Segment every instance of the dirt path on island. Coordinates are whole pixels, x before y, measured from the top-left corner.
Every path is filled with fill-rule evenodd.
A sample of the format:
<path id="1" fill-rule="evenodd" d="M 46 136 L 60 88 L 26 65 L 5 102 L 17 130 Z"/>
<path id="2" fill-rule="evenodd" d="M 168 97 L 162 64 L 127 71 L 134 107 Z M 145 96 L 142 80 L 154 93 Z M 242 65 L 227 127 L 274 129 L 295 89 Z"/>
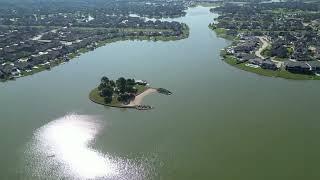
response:
<path id="1" fill-rule="evenodd" d="M 152 94 L 157 92 L 157 89 L 151 88 L 150 88 L 146 90 L 140 94 L 136 96 L 134 100 L 130 102 L 127 106 L 133 106 L 142 105 L 142 102 L 145 96 Z"/>

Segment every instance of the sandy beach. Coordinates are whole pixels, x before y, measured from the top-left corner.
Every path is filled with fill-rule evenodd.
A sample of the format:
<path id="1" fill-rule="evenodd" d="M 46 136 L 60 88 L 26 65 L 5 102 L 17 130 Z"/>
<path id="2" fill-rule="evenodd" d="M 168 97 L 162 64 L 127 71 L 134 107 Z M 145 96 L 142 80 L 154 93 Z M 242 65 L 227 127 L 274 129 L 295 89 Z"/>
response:
<path id="1" fill-rule="evenodd" d="M 151 88 L 148 89 L 142 93 L 136 96 L 134 100 L 130 102 L 131 103 L 126 106 L 133 106 L 142 105 L 143 98 L 146 96 L 157 92 L 157 89 Z"/>

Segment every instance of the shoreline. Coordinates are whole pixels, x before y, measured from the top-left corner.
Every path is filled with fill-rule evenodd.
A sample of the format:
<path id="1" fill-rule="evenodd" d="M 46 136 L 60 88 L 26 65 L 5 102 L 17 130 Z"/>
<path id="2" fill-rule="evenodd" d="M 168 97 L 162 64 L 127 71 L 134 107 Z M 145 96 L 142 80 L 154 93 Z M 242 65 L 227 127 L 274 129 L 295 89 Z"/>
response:
<path id="1" fill-rule="evenodd" d="M 222 61 L 233 67 L 246 72 L 253 73 L 259 76 L 270 77 L 275 78 L 279 78 L 289 80 L 301 81 L 312 80 L 320 80 L 320 77 L 318 76 L 313 75 L 313 76 L 308 75 L 291 73 L 285 70 L 274 70 L 276 71 L 271 70 L 267 70 L 260 68 L 255 68 L 249 67 L 245 65 L 247 63 L 237 63 L 237 62 L 235 58 L 236 57 L 223 55 L 223 53 L 221 53 Z"/>
<path id="2" fill-rule="evenodd" d="M 133 106 L 135 107 L 140 105 L 144 105 L 142 103 L 143 99 L 147 96 L 158 92 L 156 88 L 149 88 L 147 89 L 141 93 L 136 96 L 134 100 L 130 101 L 131 102 L 127 105 L 123 105 L 126 106 L 133 107 Z"/>

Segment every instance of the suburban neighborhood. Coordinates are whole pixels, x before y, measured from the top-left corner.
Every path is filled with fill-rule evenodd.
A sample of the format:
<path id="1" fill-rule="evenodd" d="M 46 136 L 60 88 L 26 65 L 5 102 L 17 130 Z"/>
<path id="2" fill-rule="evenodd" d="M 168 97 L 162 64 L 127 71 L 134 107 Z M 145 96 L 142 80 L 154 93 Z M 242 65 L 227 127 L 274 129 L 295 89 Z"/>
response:
<path id="1" fill-rule="evenodd" d="M 209 27 L 214 30 L 222 37 L 232 40 L 234 42 L 222 52 L 224 56 L 236 58 L 237 63 L 244 63 L 246 67 L 257 68 L 276 71 L 287 71 L 291 73 L 319 76 L 320 72 L 320 52 L 319 17 L 319 3 L 289 2 L 270 2 L 268 3 L 245 3 L 241 4 L 229 3 L 211 9 L 212 12 L 221 14 Z"/>
<path id="2" fill-rule="evenodd" d="M 186 7 L 184 3 L 180 2 L 162 1 L 154 3 L 149 3 L 145 1 L 136 1 L 132 2 L 124 1 L 117 2 L 101 1 L 89 7 L 85 4 L 78 3 L 77 5 L 65 3 L 44 4 L 40 6 L 32 3 L 22 8 L 20 7 L 11 6 L 10 2 L 4 2 L 0 3 L 1 8 L 3 8 L 7 11 L 0 11 L 0 80 L 6 80 L 28 75 L 42 71 L 64 63 L 85 52 L 90 51 L 107 43 L 122 40 L 132 39 L 149 40 L 155 41 L 160 40 L 165 41 L 182 39 L 188 37 L 188 29 L 187 25 L 180 22 L 159 20 L 159 18 L 184 16 Z"/>

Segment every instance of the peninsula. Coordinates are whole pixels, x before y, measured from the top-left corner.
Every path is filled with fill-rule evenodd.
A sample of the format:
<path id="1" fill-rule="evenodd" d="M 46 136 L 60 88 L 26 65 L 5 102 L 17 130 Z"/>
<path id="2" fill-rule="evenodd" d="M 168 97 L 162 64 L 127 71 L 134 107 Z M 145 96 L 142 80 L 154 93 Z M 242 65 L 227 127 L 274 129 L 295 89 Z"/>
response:
<path id="1" fill-rule="evenodd" d="M 135 108 L 139 110 L 148 110 L 154 108 L 151 106 L 142 104 L 143 98 L 148 95 L 155 93 L 159 93 L 167 95 L 171 95 L 172 93 L 166 89 L 160 88 L 151 88 L 147 82 L 148 81 L 131 79 L 126 79 L 122 77 L 115 81 L 108 78 L 104 76 L 101 79 L 101 81 L 97 88 L 92 90 L 89 95 L 90 100 L 98 104 L 112 107 L 123 108 Z"/>
<path id="2" fill-rule="evenodd" d="M 319 13 L 320 7 L 319 2 L 303 2 L 298 1 L 294 2 L 262 2 L 246 3 L 224 3 L 217 7 L 211 9 L 210 11 L 220 14 L 209 26 L 218 36 L 232 41 L 231 45 L 220 52 L 225 62 L 240 69 L 261 75 L 268 76 L 299 80 L 320 80 L 320 37 L 318 32 L 320 25 Z"/>

